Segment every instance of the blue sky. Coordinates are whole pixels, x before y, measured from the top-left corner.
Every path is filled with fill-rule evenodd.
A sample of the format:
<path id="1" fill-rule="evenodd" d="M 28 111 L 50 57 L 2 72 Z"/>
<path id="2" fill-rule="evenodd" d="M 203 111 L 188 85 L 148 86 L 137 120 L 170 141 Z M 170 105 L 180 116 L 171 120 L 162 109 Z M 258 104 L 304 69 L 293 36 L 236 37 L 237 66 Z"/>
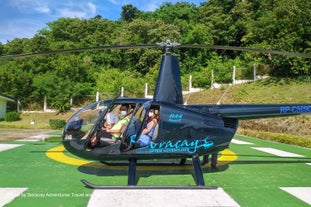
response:
<path id="1" fill-rule="evenodd" d="M 62 17 L 75 17 L 87 19 L 100 15 L 104 18 L 112 20 L 117 20 L 120 16 L 122 5 L 131 4 L 142 11 L 153 11 L 165 2 L 169 2 L 174 3 L 184 1 L 182 0 L 170 0 L 172 1 L 164 0 L 1 0 L 0 13 L 0 40 L 3 44 L 16 38 L 31 38 L 39 30 L 46 27 L 46 23 L 54 21 Z M 188 0 L 187 2 L 196 4 L 198 7 L 200 3 L 205 1 L 203 0 Z"/>

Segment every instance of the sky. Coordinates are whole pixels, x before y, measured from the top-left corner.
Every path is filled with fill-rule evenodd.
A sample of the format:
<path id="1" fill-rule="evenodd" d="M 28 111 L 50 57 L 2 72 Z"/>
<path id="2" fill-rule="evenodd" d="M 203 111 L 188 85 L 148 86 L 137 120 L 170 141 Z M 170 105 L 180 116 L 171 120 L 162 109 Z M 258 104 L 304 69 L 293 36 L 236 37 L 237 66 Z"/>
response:
<path id="1" fill-rule="evenodd" d="M 59 18 L 64 17 L 76 17 L 86 19 L 92 18 L 98 15 L 110 20 L 115 20 L 119 19 L 123 4 L 124 5 L 131 4 L 142 11 L 154 11 L 165 2 L 177 3 L 178 2 L 185 1 L 199 6 L 201 2 L 205 0 L 128 0 L 0 0 L 1 5 L 0 8 L 0 42 L 4 44 L 8 41 L 11 41 L 15 38 L 32 38 L 37 32 L 37 31 L 47 27 L 46 23 L 55 21 Z"/>

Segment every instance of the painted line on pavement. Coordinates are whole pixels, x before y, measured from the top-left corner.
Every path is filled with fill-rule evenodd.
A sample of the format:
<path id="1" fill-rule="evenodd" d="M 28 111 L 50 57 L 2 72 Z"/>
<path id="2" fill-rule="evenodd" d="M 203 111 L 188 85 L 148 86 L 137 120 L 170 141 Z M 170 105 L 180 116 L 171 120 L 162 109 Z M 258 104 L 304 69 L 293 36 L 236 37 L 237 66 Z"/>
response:
<path id="1" fill-rule="evenodd" d="M 279 188 L 294 196 L 310 205 L 311 205 L 311 187 L 281 187 Z"/>
<path id="2" fill-rule="evenodd" d="M 122 189 L 104 189 L 94 190 L 88 203 L 88 207 L 98 207 L 102 206 L 117 207 L 127 207 L 146 206 L 151 207 L 166 206 L 175 207 L 198 206 L 222 206 L 239 207 L 239 204 L 232 199 L 221 187 L 216 189 L 200 189 L 196 190 L 192 189 L 191 190 L 185 189 L 142 189 L 128 189 L 130 190 Z"/>
<path id="3" fill-rule="evenodd" d="M 287 152 L 285 151 L 272 148 L 258 147 L 252 147 L 253 149 L 264 152 L 275 155 L 281 157 L 305 157 L 303 156 L 298 154 Z"/>
<path id="4" fill-rule="evenodd" d="M 24 144 L 0 144 L 0 152 L 3 151 L 11 149 L 22 146 Z"/>
<path id="5" fill-rule="evenodd" d="M 20 196 L 23 192 L 27 190 L 29 188 L 0 188 L 0 206 L 3 206 L 9 203 L 15 199 L 16 197 Z"/>
<path id="6" fill-rule="evenodd" d="M 239 140 L 235 139 L 231 139 L 233 140 L 231 142 L 235 144 L 244 145 L 253 145 L 253 143 Z"/>
<path id="7" fill-rule="evenodd" d="M 32 142 L 43 141 L 51 136 L 47 134 L 41 134 L 39 135 L 30 136 L 30 137 L 17 140 L 15 141 L 26 142 Z"/>

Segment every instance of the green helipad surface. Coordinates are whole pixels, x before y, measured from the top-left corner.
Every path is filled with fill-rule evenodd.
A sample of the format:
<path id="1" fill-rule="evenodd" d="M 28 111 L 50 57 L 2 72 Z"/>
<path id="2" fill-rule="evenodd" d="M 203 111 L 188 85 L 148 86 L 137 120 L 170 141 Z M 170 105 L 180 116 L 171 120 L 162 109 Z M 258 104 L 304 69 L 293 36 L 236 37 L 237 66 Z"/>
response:
<path id="1" fill-rule="evenodd" d="M 95 191 L 84 186 L 79 180 L 85 179 L 93 183 L 104 185 L 114 185 L 118 186 L 127 184 L 127 166 L 122 164 L 109 166 L 79 159 L 62 150 L 61 143 L 37 142 L 24 142 L 16 141 L 0 145 L 0 206 L 87 206 L 90 202 L 94 202 Z M 229 150 L 223 151 L 219 159 L 219 171 L 212 170 L 208 164 L 203 166 L 206 185 L 219 187 L 240 206 L 287 206 L 296 207 L 311 206 L 311 201 L 307 199 L 311 193 L 311 149 L 292 146 L 240 136 L 236 136 Z M 141 163 L 138 169 L 138 185 L 149 186 L 182 186 L 195 185 L 192 175 L 192 167 L 191 162 L 183 167 L 177 165 L 178 160 L 166 160 L 164 164 L 158 164 Z M 192 196 L 179 198 L 185 200 L 192 200 Z M 159 203 L 158 207 L 166 204 Z M 236 156 L 236 160 L 229 161 Z M 97 197 L 100 192 L 96 191 Z M 222 198 L 218 198 L 220 203 Z M 208 194 L 208 190 L 204 193 Z"/>

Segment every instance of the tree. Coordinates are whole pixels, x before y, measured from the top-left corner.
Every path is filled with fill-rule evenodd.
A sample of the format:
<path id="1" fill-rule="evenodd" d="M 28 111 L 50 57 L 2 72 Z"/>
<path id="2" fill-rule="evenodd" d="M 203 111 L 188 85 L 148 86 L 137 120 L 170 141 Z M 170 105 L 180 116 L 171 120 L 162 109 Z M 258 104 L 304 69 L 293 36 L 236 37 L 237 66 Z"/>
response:
<path id="1" fill-rule="evenodd" d="M 166 24 L 162 21 L 159 20 L 155 21 L 147 21 L 139 19 L 134 20 L 128 24 L 124 25 L 123 29 L 120 35 L 124 44 L 141 44 L 163 42 L 161 41 L 169 39 L 174 41 L 180 39 L 180 35 L 179 31 L 177 27 L 173 25 Z M 160 58 L 163 51 L 159 50 L 149 49 L 131 49 L 124 52 L 126 56 L 126 60 L 123 64 L 125 63 L 128 70 L 128 68 L 132 71 L 137 71 L 143 74 L 148 73 L 150 68 L 154 65 L 158 63 Z"/>
<path id="2" fill-rule="evenodd" d="M 31 71 L 29 71 L 29 67 L 34 67 L 30 65 L 32 64 L 26 63 L 18 64 L 18 62 L 16 61 L 9 61 L 11 62 L 6 62 L 0 66 L 0 86 L 2 93 L 18 98 L 21 102 L 23 106 L 27 107 L 28 103 L 32 100 L 29 96 L 30 93 L 31 95 L 32 89 L 32 81 L 33 75 Z"/>
<path id="3" fill-rule="evenodd" d="M 2 55 L 3 54 L 4 46 L 0 41 L 0 55 Z"/>
<path id="4" fill-rule="evenodd" d="M 121 18 L 123 21 L 130 22 L 140 17 L 142 12 L 138 9 L 132 5 L 131 4 L 127 4 L 127 5 L 122 6 Z"/>
<path id="5" fill-rule="evenodd" d="M 172 3 L 165 3 L 153 12 L 142 12 L 130 4 L 123 6 L 120 21 L 111 21 L 103 18 L 99 15 L 89 19 L 69 18 L 61 18 L 55 21 L 47 23 L 47 27 L 40 30 L 31 38 L 15 39 L 4 44 L 0 44 L 0 55 L 28 53 L 60 49 L 78 48 L 105 45 L 136 44 L 152 44 L 168 40 L 185 44 L 227 45 L 280 50 L 295 52 L 311 53 L 311 2 L 307 0 L 282 0 L 278 1 L 262 0 L 241 1 L 237 0 L 209 0 L 198 6 L 186 2 Z M 42 106 L 43 96 L 48 95 L 49 103 L 62 110 L 68 107 L 69 99 L 73 98 L 82 102 L 86 100 L 85 96 L 99 91 L 106 92 L 119 92 L 121 85 L 125 87 L 128 96 L 142 96 L 145 82 L 149 83 L 150 88 L 154 89 L 162 55 L 165 50 L 153 49 L 144 49 L 108 50 L 78 52 L 67 54 L 54 54 L 37 57 L 24 58 L 8 61 L 0 61 L 0 83 L 1 93 L 19 98 L 26 107 L 33 108 L 36 104 Z M 218 82 L 231 82 L 232 66 L 237 63 L 241 66 L 247 68 L 247 64 L 255 62 L 273 75 L 294 77 L 301 76 L 311 77 L 311 68 L 310 59 L 246 52 L 188 48 L 180 48 L 171 52 L 179 58 L 183 85 L 187 85 L 189 76 L 193 74 L 193 85 L 197 87 L 207 87 L 209 83 L 212 69 Z"/>
<path id="6" fill-rule="evenodd" d="M 231 11 L 232 5 L 232 1 L 226 1 L 210 0 L 209 2 L 203 3 L 201 8 L 199 9 L 198 14 L 198 21 L 203 24 L 205 24 L 208 29 L 208 30 L 213 37 L 213 40 L 214 44 L 219 45 L 230 45 L 236 40 L 232 38 L 230 30 L 231 25 L 234 25 L 234 22 L 232 18 L 229 14 L 230 9 Z"/>
<path id="7" fill-rule="evenodd" d="M 168 3 L 163 3 L 160 7 L 153 12 L 148 13 L 144 14 L 143 20 L 144 19 L 150 21 L 156 21 L 160 20 L 164 22 L 165 24 L 169 25 L 173 25 L 178 28 L 182 36 L 188 33 L 189 28 L 190 28 L 197 23 L 197 16 L 198 8 L 195 4 L 191 4 L 186 2 L 178 2 L 174 4 L 167 2 Z"/>
<path id="8" fill-rule="evenodd" d="M 288 0 L 272 1 L 264 0 L 260 5 L 255 19 L 254 19 L 247 25 L 248 33 L 244 38 L 244 42 L 259 48 L 281 50 L 295 52 L 310 53 L 311 35 L 311 2 L 307 0 Z M 281 76 L 289 76 L 310 75 L 311 68 L 309 60 L 284 56 L 269 56 L 269 58 L 266 62 L 274 66 L 273 74 Z"/>
<path id="9" fill-rule="evenodd" d="M 124 87 L 126 92 L 127 96 L 136 96 L 140 97 L 143 96 L 144 86 L 145 82 L 143 80 L 140 73 L 136 72 L 129 71 L 125 71 L 121 72 L 120 70 L 116 69 L 104 69 L 100 72 L 96 74 L 97 78 L 96 79 L 96 90 L 99 91 L 109 93 L 113 93 L 117 94 L 121 91 L 121 87 Z"/>

